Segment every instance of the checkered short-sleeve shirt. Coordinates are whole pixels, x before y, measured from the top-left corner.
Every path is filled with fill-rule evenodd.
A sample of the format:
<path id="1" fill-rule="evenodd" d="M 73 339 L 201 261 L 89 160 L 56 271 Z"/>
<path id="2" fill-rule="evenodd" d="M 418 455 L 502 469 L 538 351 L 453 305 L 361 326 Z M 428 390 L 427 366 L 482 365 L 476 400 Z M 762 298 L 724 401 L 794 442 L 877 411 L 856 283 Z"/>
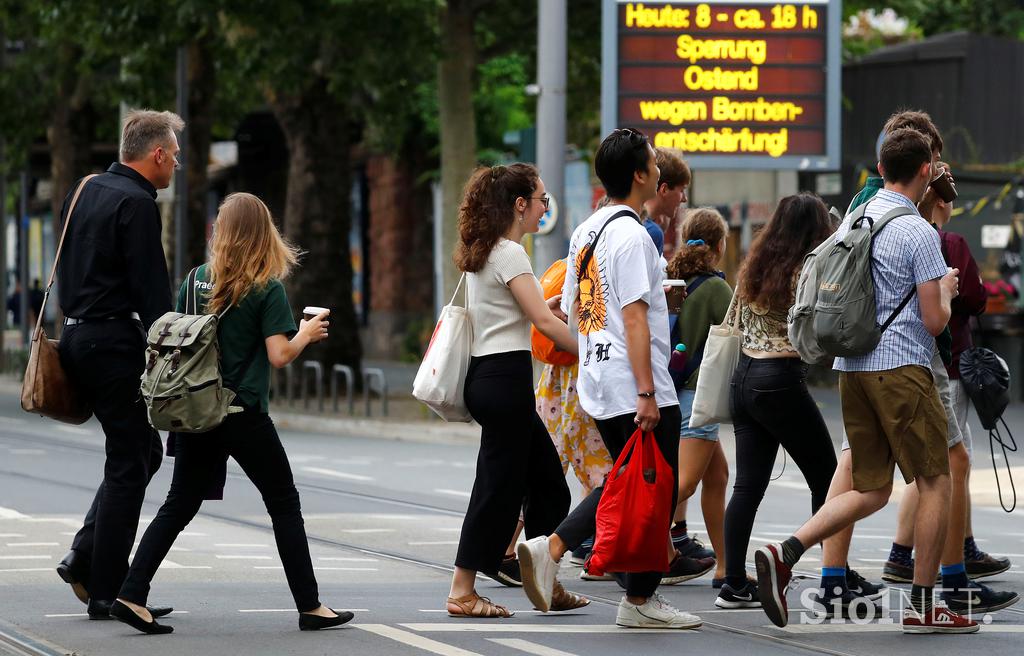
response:
<path id="1" fill-rule="evenodd" d="M 892 209 L 904 205 L 914 209 L 914 214 L 893 219 L 876 235 L 872 250 L 872 271 L 874 280 L 878 324 L 882 324 L 917 285 L 946 275 L 947 267 L 941 253 L 940 241 L 937 231 L 917 213 L 915 205 L 907 196 L 883 188 L 867 203 L 866 216 L 879 218 Z M 916 295 L 882 334 L 881 340 L 875 350 L 865 356 L 836 358 L 833 368 L 840 371 L 882 371 L 908 365 L 929 367 L 935 340 L 926 328 L 922 319 L 918 297 Z M 849 218 L 839 226 L 836 237 L 841 239 L 850 229 Z"/>

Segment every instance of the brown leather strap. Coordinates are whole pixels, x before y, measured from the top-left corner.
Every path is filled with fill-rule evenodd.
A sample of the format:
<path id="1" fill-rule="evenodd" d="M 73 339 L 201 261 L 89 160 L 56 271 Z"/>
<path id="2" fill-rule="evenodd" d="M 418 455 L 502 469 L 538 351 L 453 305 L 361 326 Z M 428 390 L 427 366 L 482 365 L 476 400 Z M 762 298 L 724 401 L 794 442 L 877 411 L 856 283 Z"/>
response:
<path id="1" fill-rule="evenodd" d="M 87 182 L 99 174 L 92 174 L 83 178 L 78 187 L 71 201 L 65 220 L 48 283 L 45 291 L 44 296 L 37 319 L 37 323 L 33 335 L 35 336 L 38 332 L 45 315 L 45 309 L 52 286 L 55 280 L 56 271 L 67 231 L 72 215 L 81 194 Z"/>

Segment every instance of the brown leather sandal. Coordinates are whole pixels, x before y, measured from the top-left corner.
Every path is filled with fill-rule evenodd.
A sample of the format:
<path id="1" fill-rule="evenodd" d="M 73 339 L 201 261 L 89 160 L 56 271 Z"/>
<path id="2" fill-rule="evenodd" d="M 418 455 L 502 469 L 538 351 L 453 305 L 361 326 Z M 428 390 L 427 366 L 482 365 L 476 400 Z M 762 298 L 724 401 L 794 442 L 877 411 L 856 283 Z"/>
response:
<path id="1" fill-rule="evenodd" d="M 475 591 L 460 598 L 448 597 L 447 601 L 449 605 L 448 612 L 449 617 L 464 618 L 508 618 L 513 616 L 514 612 L 503 606 L 492 603 L 489 598 L 479 596 Z M 456 606 L 460 610 L 453 613 L 451 606 Z"/>
<path id="2" fill-rule="evenodd" d="M 560 582 L 556 580 L 554 584 L 550 608 L 551 611 L 564 611 L 573 610 L 587 606 L 591 603 L 589 599 L 581 595 L 567 591 L 563 587 Z"/>

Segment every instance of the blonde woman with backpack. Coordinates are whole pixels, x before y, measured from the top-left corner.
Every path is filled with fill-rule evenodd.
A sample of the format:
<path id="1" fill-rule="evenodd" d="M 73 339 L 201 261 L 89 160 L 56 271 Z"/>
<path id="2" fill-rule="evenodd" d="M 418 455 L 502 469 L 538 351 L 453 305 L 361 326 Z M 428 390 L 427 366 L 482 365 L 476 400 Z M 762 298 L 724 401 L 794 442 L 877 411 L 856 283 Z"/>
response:
<path id="1" fill-rule="evenodd" d="M 167 498 L 143 536 L 130 569 L 109 614 L 143 632 L 153 634 L 172 633 L 173 627 L 157 623 L 145 605 L 153 576 L 180 533 L 196 515 L 204 499 L 224 481 L 227 457 L 233 457 L 262 495 L 273 525 L 278 550 L 298 612 L 300 630 L 314 630 L 340 625 L 352 619 L 352 612 L 334 612 L 320 602 L 302 517 L 299 498 L 285 451 L 268 412 L 271 367 L 280 368 L 293 361 L 307 346 L 328 336 L 328 310 L 296 327 L 282 281 L 296 264 L 300 252 L 281 237 L 264 202 L 252 194 L 234 193 L 221 203 L 210 245 L 210 261 L 199 268 L 194 286 L 202 313 L 224 313 L 218 329 L 225 386 L 238 391 L 234 404 L 243 410 L 229 415 L 219 427 L 202 434 L 178 434 L 175 441 L 173 478 Z M 184 312 L 188 280 L 178 293 L 177 311 Z"/>

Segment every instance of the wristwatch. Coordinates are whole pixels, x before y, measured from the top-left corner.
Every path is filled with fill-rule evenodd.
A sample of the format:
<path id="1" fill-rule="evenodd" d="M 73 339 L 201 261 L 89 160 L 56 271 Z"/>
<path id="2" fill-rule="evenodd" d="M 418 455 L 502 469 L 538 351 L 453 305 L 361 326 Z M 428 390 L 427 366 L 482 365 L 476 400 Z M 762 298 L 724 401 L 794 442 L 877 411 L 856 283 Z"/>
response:
<path id="1" fill-rule="evenodd" d="M 637 395 L 638 397 L 649 398 L 654 398 L 656 393 L 655 391 L 651 391 L 647 392 L 638 392 Z"/>

